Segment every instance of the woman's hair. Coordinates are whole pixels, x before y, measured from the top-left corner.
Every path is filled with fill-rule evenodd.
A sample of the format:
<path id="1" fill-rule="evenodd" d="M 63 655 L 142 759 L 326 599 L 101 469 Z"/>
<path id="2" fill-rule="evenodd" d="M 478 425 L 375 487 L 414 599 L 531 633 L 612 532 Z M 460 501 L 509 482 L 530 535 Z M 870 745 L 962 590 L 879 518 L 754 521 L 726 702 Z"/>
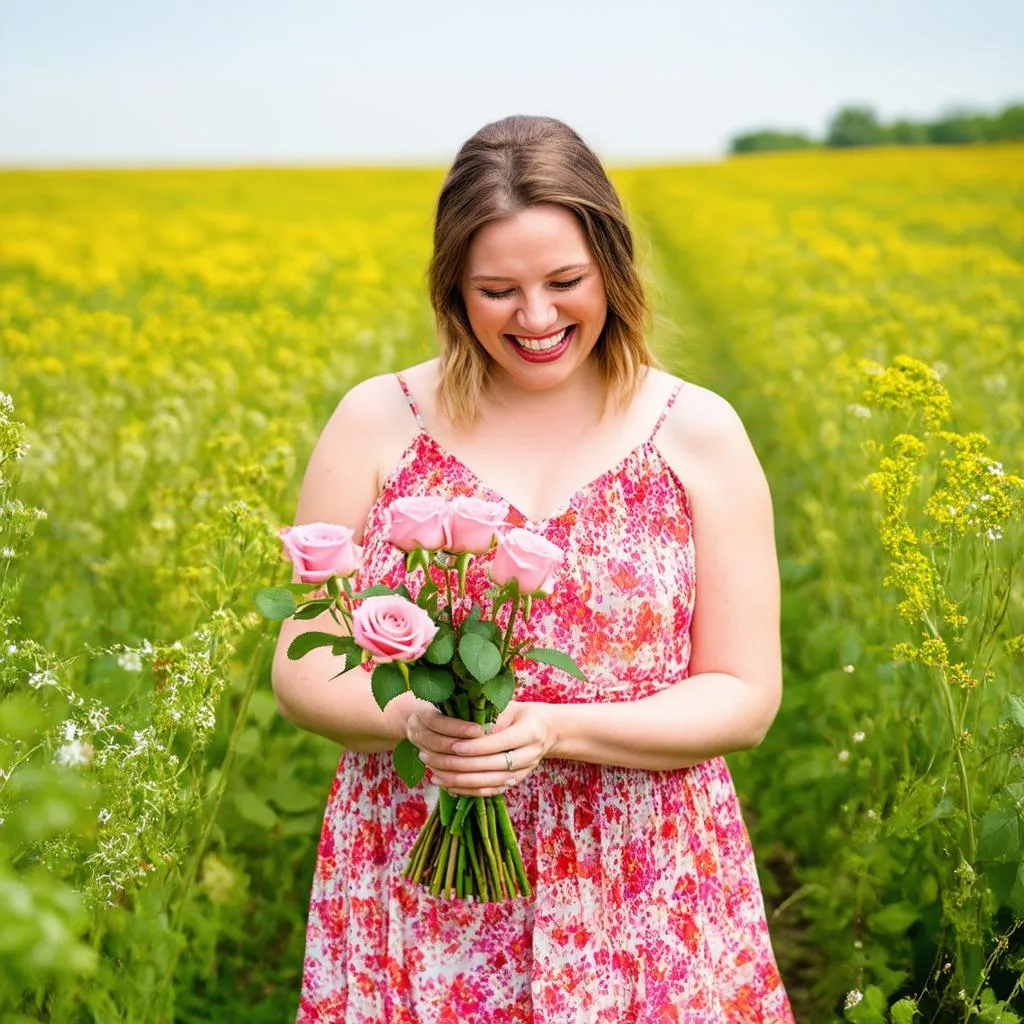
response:
<path id="1" fill-rule="evenodd" d="M 484 126 L 462 145 L 442 187 L 437 204 L 429 278 L 430 294 L 440 340 L 439 405 L 457 427 L 471 426 L 477 419 L 479 399 L 487 379 L 489 358 L 472 334 L 462 294 L 462 277 L 470 242 L 479 227 L 541 203 L 557 204 L 576 215 L 603 279 L 607 297 L 607 318 L 595 352 L 609 395 L 621 407 L 629 402 L 639 385 L 641 367 L 657 364 L 647 344 L 648 307 L 634 257 L 633 240 L 620 200 L 597 156 L 570 127 L 554 118 L 516 115 Z"/>

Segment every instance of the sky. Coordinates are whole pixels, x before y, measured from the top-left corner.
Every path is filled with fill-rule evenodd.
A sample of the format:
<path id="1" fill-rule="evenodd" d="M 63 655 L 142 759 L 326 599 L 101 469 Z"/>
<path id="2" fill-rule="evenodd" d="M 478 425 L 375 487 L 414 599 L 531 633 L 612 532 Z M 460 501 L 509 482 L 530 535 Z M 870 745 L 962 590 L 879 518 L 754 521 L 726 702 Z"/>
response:
<path id="1" fill-rule="evenodd" d="M 0 0 L 0 166 L 76 166 L 448 163 L 463 140 L 484 124 L 511 113 L 548 114 L 570 123 L 610 163 L 715 158 L 740 131 L 769 125 L 823 135 L 830 116 L 845 103 L 868 104 L 883 118 L 931 118 L 954 106 L 969 106 L 992 112 L 1024 96 L 1024 4 L 1019 0 L 893 0 L 853 3 L 846 0 L 498 0 L 292 0 L 288 4 L 266 0 Z"/>

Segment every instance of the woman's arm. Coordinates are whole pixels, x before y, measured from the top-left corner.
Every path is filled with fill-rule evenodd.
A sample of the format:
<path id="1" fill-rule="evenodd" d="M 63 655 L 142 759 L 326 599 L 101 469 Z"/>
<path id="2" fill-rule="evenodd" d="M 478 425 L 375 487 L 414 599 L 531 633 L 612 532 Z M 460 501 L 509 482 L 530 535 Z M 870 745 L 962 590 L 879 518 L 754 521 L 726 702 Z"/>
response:
<path id="1" fill-rule="evenodd" d="M 346 394 L 331 417 L 314 448 L 303 480 L 294 523 L 324 521 L 353 527 L 360 540 L 368 513 L 379 492 L 380 467 L 393 465 L 407 444 L 414 424 L 395 378 L 389 376 L 367 379 Z M 340 632 L 342 628 L 326 613 L 313 620 L 286 619 L 282 624 L 272 664 L 272 683 L 279 712 L 295 725 L 338 742 L 349 749 L 365 752 L 390 751 L 405 735 L 405 722 L 412 709 L 423 704 L 408 693 L 392 701 L 383 713 L 372 696 L 368 672 L 358 666 L 335 679 L 342 662 L 322 647 L 294 662 L 286 657 L 288 646 L 299 633 L 310 631 Z"/>
<path id="2" fill-rule="evenodd" d="M 726 401 L 700 388 L 686 386 L 657 438 L 660 449 L 686 486 L 691 502 L 697 569 L 696 603 L 691 628 L 692 652 L 689 677 L 649 697 L 631 702 L 578 704 L 512 703 L 490 736 L 470 739 L 447 720 L 432 719 L 428 763 L 438 783 L 466 792 L 482 786 L 487 792 L 510 780 L 502 750 L 511 749 L 516 779 L 523 777 L 546 756 L 640 769 L 667 770 L 688 766 L 718 755 L 758 745 L 775 717 L 781 698 L 781 661 L 779 627 L 779 581 L 770 495 L 764 474 L 740 420 Z"/>

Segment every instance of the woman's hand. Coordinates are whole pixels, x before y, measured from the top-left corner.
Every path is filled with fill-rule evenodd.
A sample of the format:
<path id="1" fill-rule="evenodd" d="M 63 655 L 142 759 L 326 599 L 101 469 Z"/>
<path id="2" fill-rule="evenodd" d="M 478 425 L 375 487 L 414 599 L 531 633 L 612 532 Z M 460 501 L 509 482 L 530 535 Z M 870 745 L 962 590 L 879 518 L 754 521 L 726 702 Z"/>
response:
<path id="1" fill-rule="evenodd" d="M 547 704 L 512 701 L 499 717 L 487 736 L 480 725 L 445 716 L 432 707 L 417 708 L 410 714 L 407 724 L 407 736 L 420 750 L 432 782 L 445 788 L 454 795 L 487 796 L 501 793 L 526 778 L 547 754 L 554 741 Z"/>

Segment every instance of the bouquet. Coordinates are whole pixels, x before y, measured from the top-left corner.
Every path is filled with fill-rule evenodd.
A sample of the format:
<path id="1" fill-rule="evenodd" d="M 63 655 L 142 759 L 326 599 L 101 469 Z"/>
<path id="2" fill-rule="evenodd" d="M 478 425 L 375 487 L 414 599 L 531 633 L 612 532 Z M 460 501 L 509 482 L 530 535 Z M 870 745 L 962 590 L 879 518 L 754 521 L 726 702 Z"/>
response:
<path id="1" fill-rule="evenodd" d="M 533 603 L 551 594 L 553 572 L 564 559 L 564 552 L 541 536 L 506 523 L 507 505 L 473 498 L 427 496 L 398 498 L 385 511 L 386 540 L 404 552 L 408 586 L 373 585 L 356 592 L 352 581 L 361 564 L 361 550 L 353 541 L 353 530 L 340 525 L 316 523 L 280 530 L 286 553 L 296 567 L 301 583 L 264 589 L 255 597 L 258 608 L 268 619 L 312 619 L 327 613 L 344 632 L 308 631 L 297 636 L 288 647 L 288 658 L 297 659 L 317 648 L 327 647 L 345 663 L 338 675 L 361 663 L 372 663 L 371 690 L 380 708 L 408 690 L 449 716 L 477 723 L 487 732 L 513 698 L 517 684 L 512 660 L 523 657 L 555 666 L 581 679 L 586 677 L 565 653 L 514 640 L 518 620 L 528 623 Z M 438 895 L 487 901 L 530 895 L 530 888 L 503 794 L 474 797 L 452 795 L 443 788 L 412 849 L 404 876 Z M 415 745 L 405 738 L 393 750 L 394 769 L 409 787 L 420 784 L 426 771 Z M 492 584 L 482 596 L 487 606 L 466 596 L 467 567 L 477 557 L 488 558 L 487 574 Z"/>

